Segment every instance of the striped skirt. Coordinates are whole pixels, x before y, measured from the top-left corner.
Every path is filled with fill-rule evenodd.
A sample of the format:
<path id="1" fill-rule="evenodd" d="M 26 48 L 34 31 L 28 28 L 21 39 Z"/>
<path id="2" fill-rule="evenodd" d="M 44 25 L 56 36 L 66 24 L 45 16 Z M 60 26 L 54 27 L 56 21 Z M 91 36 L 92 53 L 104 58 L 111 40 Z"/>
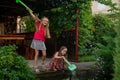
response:
<path id="1" fill-rule="evenodd" d="M 46 50 L 46 47 L 44 42 L 40 40 L 35 40 L 33 39 L 30 47 L 36 50 Z"/>

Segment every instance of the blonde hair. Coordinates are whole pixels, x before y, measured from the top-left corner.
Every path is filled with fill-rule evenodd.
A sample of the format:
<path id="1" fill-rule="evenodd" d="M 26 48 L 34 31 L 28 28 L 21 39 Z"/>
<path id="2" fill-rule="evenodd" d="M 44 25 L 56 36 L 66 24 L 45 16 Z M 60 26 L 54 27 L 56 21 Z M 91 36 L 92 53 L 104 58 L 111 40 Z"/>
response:
<path id="1" fill-rule="evenodd" d="M 42 20 L 45 19 L 47 19 L 48 21 L 47 25 L 45 26 L 46 34 L 46 38 L 51 38 L 49 29 L 49 19 L 48 18 L 44 16 L 44 17 L 41 18 L 41 23 L 42 25 Z"/>
<path id="2" fill-rule="evenodd" d="M 41 18 L 41 24 L 43 20 L 43 19 L 47 19 L 48 21 L 47 26 L 44 27 L 49 27 L 49 19 L 48 18 L 44 16 L 44 17 Z"/>

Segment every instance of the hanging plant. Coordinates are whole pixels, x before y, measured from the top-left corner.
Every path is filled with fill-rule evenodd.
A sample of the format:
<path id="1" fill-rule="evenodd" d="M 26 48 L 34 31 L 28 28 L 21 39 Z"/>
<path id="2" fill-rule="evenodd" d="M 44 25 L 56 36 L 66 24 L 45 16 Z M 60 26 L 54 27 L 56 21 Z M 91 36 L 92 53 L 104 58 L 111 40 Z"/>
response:
<path id="1" fill-rule="evenodd" d="M 25 22 L 26 26 L 26 32 L 34 32 L 35 30 L 35 25 L 34 20 L 30 17 L 32 16 L 25 16 L 21 19 Z"/>

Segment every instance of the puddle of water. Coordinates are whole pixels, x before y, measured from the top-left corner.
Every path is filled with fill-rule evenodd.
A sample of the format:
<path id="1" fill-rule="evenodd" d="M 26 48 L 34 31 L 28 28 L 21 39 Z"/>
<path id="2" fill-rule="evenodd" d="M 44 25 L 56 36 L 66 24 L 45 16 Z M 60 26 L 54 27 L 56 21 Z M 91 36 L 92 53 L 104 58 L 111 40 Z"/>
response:
<path id="1" fill-rule="evenodd" d="M 51 77 L 40 78 L 40 80 L 79 80 L 77 76 L 76 75 L 76 71 L 71 71 L 73 72 L 69 72 L 66 74 L 64 74 L 56 76 L 51 76 L 53 77 L 49 76 Z"/>
<path id="2" fill-rule="evenodd" d="M 41 80 L 111 80 L 109 79 L 105 79 L 103 76 L 102 78 L 98 77 L 96 79 L 96 75 L 97 73 L 96 72 L 98 71 L 81 71 L 77 70 L 75 71 L 71 71 L 73 72 L 69 71 L 68 70 L 67 75 L 66 73 L 61 75 L 53 76 L 46 77 L 42 78 L 39 79 Z"/>

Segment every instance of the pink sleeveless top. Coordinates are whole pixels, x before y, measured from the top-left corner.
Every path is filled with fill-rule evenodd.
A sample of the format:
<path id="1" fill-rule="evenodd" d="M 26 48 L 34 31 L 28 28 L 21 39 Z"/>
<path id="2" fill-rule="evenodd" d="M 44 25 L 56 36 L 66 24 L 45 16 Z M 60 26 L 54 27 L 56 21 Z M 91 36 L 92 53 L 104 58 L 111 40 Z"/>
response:
<path id="1" fill-rule="evenodd" d="M 38 40 L 45 41 L 44 30 L 44 26 L 42 26 L 40 22 L 36 22 L 36 27 L 39 29 L 35 31 L 37 32 L 34 33 L 34 37 L 33 38 L 34 40 Z"/>

